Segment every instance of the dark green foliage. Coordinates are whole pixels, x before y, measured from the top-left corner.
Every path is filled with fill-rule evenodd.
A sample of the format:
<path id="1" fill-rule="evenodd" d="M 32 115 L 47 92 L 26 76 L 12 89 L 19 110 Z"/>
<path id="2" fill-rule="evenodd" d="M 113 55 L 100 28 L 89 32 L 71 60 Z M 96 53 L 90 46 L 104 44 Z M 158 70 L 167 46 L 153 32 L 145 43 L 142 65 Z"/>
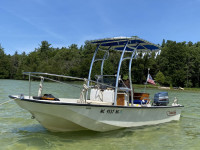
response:
<path id="1" fill-rule="evenodd" d="M 164 74 L 160 71 L 156 74 L 155 79 L 157 84 L 158 82 L 161 86 L 162 85 L 165 83 L 165 78 Z"/>
<path id="2" fill-rule="evenodd" d="M 0 79 L 10 78 L 9 77 L 9 71 L 10 67 L 9 62 L 9 56 L 7 56 L 4 52 L 4 50 L 1 46 L 0 44 Z"/>
<path id="3" fill-rule="evenodd" d="M 96 46 L 90 44 L 87 40 L 84 46 L 79 47 L 75 44 L 73 44 L 67 48 L 66 47 L 58 48 L 54 48 L 46 41 L 42 41 L 40 46 L 32 52 L 27 55 L 24 51 L 22 54 L 18 54 L 16 51 L 14 55 L 5 55 L 4 50 L 0 44 L 0 79 L 24 79 L 22 72 L 45 72 L 64 75 L 80 77 L 87 78 L 91 62 Z M 162 85 L 166 85 L 186 87 L 200 87 L 200 42 L 195 43 L 189 42 L 182 42 L 178 43 L 174 41 L 167 41 L 163 40 L 162 45 L 162 51 L 160 55 L 154 60 L 155 53 L 147 54 L 143 58 L 141 54 L 138 59 L 133 60 L 132 67 L 132 77 L 133 83 L 142 84 L 146 81 L 148 70 L 150 67 L 150 74 L 156 81 Z M 112 50 L 109 54 L 109 59 L 105 61 L 104 70 L 103 68 L 104 74 L 113 75 L 117 74 L 118 61 L 120 57 L 121 53 Z M 92 70 L 92 77 L 94 80 L 94 75 L 102 73 L 100 71 L 101 61 L 95 62 L 96 66 Z M 127 60 L 122 63 L 120 74 L 127 75 L 129 63 Z M 97 53 L 97 58 L 103 58 L 104 52 L 102 51 Z M 129 54 L 125 54 L 126 57 L 130 56 Z"/>

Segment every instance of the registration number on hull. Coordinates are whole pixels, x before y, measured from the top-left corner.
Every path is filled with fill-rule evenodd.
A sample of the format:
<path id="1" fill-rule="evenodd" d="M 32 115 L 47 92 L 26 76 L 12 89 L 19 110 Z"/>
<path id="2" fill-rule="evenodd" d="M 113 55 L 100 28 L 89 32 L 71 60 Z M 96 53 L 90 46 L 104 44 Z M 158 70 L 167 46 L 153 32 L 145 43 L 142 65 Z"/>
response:
<path id="1" fill-rule="evenodd" d="M 100 113 L 109 114 L 119 114 L 123 111 L 122 110 L 114 109 L 102 109 L 101 108 Z"/>

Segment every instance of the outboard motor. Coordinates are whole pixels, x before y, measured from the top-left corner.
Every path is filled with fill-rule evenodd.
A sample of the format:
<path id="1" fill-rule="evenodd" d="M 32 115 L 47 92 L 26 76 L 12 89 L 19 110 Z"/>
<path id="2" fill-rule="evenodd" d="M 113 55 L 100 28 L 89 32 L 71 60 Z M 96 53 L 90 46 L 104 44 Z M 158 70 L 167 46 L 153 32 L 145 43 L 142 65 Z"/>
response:
<path id="1" fill-rule="evenodd" d="M 158 106 L 166 106 L 170 103 L 169 102 L 168 92 L 158 92 L 160 93 L 156 93 L 154 96 L 154 104 L 156 104 Z"/>

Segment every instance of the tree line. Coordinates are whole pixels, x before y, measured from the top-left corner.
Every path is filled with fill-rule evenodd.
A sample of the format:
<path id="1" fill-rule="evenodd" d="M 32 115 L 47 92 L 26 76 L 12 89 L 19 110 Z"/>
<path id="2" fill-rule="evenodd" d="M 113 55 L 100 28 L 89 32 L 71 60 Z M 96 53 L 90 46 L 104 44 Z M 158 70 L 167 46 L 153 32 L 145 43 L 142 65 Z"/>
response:
<path id="1" fill-rule="evenodd" d="M 4 49 L 0 44 L 0 79 L 25 79 L 21 72 L 44 72 L 63 75 L 80 77 L 87 78 L 92 57 L 97 46 L 93 45 L 86 41 L 84 45 L 79 48 L 76 44 L 73 44 L 68 47 L 57 48 L 53 48 L 47 41 L 42 41 L 38 48 L 28 54 L 24 52 L 20 54 L 16 51 L 14 55 L 5 54 Z M 138 59 L 134 59 L 132 65 L 132 77 L 133 83 L 139 84 L 143 84 L 146 80 L 149 67 L 150 69 L 150 74 L 155 80 L 157 84 L 168 86 L 195 87 L 200 87 L 200 42 L 195 43 L 189 42 L 185 42 L 167 41 L 163 40 L 161 47 L 161 53 L 154 59 L 154 54 L 144 56 L 140 55 Z M 120 54 L 114 51 L 109 54 L 109 60 L 105 61 L 104 70 L 105 74 L 110 74 L 112 75 L 116 73 L 118 65 L 118 61 L 120 57 Z M 97 64 L 93 69 L 92 78 L 96 74 L 100 74 L 99 68 L 102 64 L 98 61 Z M 125 74 L 128 68 L 128 62 L 124 61 L 122 65 L 122 69 L 121 73 Z M 97 57 L 102 58 L 104 53 L 99 52 Z"/>

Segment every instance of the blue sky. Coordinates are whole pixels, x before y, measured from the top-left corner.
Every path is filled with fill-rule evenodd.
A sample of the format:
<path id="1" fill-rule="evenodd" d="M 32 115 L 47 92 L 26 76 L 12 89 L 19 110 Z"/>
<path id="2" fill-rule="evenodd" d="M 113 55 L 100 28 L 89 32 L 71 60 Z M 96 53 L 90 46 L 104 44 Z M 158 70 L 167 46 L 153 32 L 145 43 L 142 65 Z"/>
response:
<path id="1" fill-rule="evenodd" d="M 67 47 L 73 44 L 83 45 L 86 40 L 90 40 L 120 36 L 139 36 L 139 37 L 157 44 L 161 44 L 163 39 L 168 40 L 173 40 L 178 42 L 187 41 L 197 42 L 200 41 L 200 0 L 0 0 L 0 43 L 6 54 L 14 54 L 16 50 L 21 54 L 24 50 L 27 54 L 39 47 L 41 41 L 46 40 L 54 47 Z"/>

